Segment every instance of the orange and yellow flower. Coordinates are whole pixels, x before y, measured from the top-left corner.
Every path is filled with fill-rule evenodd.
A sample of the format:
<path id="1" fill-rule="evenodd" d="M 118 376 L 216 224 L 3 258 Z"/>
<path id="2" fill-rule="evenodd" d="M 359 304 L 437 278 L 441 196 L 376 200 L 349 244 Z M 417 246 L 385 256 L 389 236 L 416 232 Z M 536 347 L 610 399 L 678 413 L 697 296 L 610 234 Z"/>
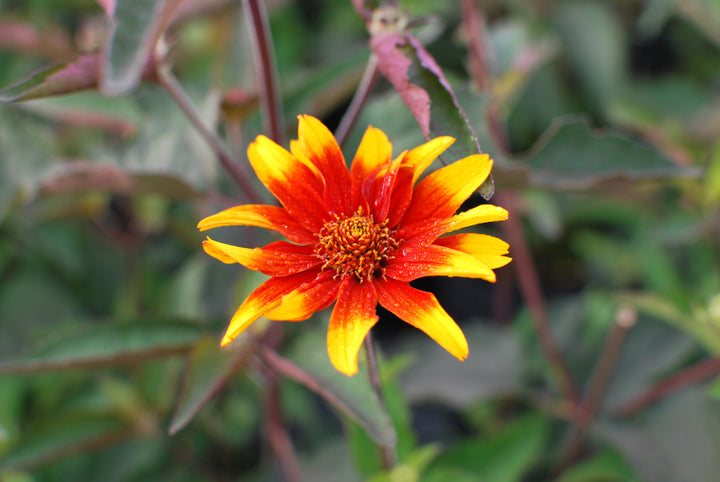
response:
<path id="1" fill-rule="evenodd" d="M 349 170 L 333 134 L 317 119 L 307 115 L 299 117 L 299 140 L 290 142 L 290 152 L 261 135 L 247 148 L 250 162 L 259 178 L 283 206 L 245 205 L 230 208 L 202 220 L 197 227 L 202 231 L 221 226 L 238 225 L 257 226 L 276 231 L 288 239 L 253 249 L 221 243 L 208 238 L 202 245 L 207 253 L 225 263 L 238 263 L 271 277 L 246 298 L 233 316 L 221 345 L 227 345 L 259 317 L 288 321 L 301 321 L 335 303 L 326 337 L 330 362 L 341 372 L 351 376 L 357 372 L 357 354 L 369 330 L 378 320 L 376 309 L 378 303 L 404 321 L 421 330 L 461 361 L 468 356 L 468 344 L 461 329 L 440 305 L 433 294 L 413 288 L 409 282 L 425 276 L 458 276 L 495 281 L 494 269 L 509 263 L 507 243 L 495 237 L 474 233 L 443 235 L 469 226 L 507 219 L 507 210 L 486 203 L 456 215 L 455 210 L 488 178 L 493 162 L 487 155 L 472 155 L 440 169 L 417 181 L 429 164 L 455 141 L 450 137 L 439 137 L 392 159 L 392 145 L 381 130 L 368 127 Z"/>

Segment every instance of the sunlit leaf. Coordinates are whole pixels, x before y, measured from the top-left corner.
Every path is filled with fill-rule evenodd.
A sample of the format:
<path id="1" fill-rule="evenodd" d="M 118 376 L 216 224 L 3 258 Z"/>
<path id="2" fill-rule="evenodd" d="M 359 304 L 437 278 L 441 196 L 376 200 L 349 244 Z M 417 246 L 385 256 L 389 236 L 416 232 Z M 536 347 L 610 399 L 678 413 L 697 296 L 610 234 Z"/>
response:
<path id="1" fill-rule="evenodd" d="M 105 366 L 167 356 L 187 351 L 202 333 L 199 326 L 186 322 L 141 320 L 136 321 L 96 324 L 64 335 L 61 339 L 56 339 L 44 347 L 38 348 L 22 356 L 0 361 L 0 374 L 9 373 L 26 373 L 43 371 Z"/>

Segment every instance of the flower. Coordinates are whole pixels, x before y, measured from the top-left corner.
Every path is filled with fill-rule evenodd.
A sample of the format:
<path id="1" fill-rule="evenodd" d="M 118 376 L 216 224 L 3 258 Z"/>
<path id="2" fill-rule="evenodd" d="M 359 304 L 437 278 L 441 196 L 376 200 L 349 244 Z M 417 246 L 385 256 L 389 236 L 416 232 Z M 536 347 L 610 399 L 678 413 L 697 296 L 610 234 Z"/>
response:
<path id="1" fill-rule="evenodd" d="M 508 244 L 495 237 L 474 233 L 443 235 L 476 224 L 507 219 L 507 210 L 485 203 L 455 216 L 455 211 L 480 186 L 490 173 L 493 161 L 484 153 L 470 156 L 435 171 L 416 182 L 429 164 L 455 141 L 450 137 L 438 137 L 391 160 L 392 146 L 383 131 L 368 126 L 349 170 L 335 138 L 317 118 L 299 115 L 299 139 L 290 143 L 291 153 L 262 135 L 247 147 L 249 160 L 259 178 L 283 206 L 251 205 L 236 206 L 201 220 L 198 227 L 201 231 L 227 225 L 257 226 L 280 232 L 287 240 L 252 249 L 221 243 L 208 238 L 203 244 L 205 252 L 225 263 L 238 263 L 272 277 L 250 294 L 234 314 L 221 344 L 225 346 L 262 315 L 273 320 L 302 321 L 335 302 L 327 335 L 328 356 L 337 370 L 350 376 L 357 372 L 357 354 L 367 333 L 378 320 L 376 309 L 378 303 L 401 319 L 424 332 L 459 360 L 467 358 L 469 348 L 463 333 L 432 294 L 412 287 L 410 281 L 427 276 L 460 276 L 495 281 L 494 269 L 508 264 Z"/>

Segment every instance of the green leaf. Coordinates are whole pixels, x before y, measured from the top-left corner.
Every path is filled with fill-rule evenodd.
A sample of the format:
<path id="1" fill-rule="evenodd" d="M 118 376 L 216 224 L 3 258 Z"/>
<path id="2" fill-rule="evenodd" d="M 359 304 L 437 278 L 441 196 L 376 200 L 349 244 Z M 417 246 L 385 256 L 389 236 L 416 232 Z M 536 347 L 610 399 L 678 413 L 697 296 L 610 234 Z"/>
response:
<path id="1" fill-rule="evenodd" d="M 117 3 L 114 14 L 112 26 L 109 30 L 102 64 L 100 88 L 106 95 L 121 95 L 131 90 L 138 85 L 144 68 L 151 58 L 155 45 L 169 24 L 176 8 L 181 0 L 124 0 Z"/>
<path id="2" fill-rule="evenodd" d="M 425 471 L 429 464 L 437 457 L 439 451 L 438 446 L 430 445 L 419 448 L 419 449 L 408 455 L 408 457 L 390 471 L 379 473 L 368 479 L 368 482 L 413 482 L 421 480 L 421 476 Z"/>
<path id="3" fill-rule="evenodd" d="M 41 348 L 37 348 L 26 355 L 0 361 L 0 374 L 15 373 L 29 373 L 43 371 L 105 366 L 138 361 L 153 358 L 162 357 L 187 351 L 202 333 L 199 326 L 188 322 L 140 320 L 133 321 L 98 324 L 77 329 L 58 338 Z"/>
<path id="4" fill-rule="evenodd" d="M 594 111 L 601 115 L 608 115 L 604 111 L 618 91 L 625 79 L 625 67 L 627 63 L 625 58 L 626 42 L 623 29 L 610 7 L 605 3 L 597 1 L 572 1 L 559 4 L 555 17 L 555 23 L 571 67 L 581 81 L 579 85 L 585 92 Z"/>
<path id="5" fill-rule="evenodd" d="M 571 467 L 567 470 L 565 470 L 558 480 L 558 482 L 586 482 L 590 481 L 615 482 L 640 482 L 640 480 L 634 473 L 626 460 L 621 455 L 614 451 L 604 450 L 591 458 Z"/>
<path id="6" fill-rule="evenodd" d="M 189 423 L 211 399 L 220 391 L 230 378 L 248 359 L 254 351 L 254 346 L 247 337 L 237 340 L 227 349 L 221 349 L 217 339 L 211 335 L 200 339 L 195 345 L 189 355 L 182 381 L 182 387 L 168 431 L 172 435 L 176 433 Z"/>
<path id="7" fill-rule="evenodd" d="M 305 385 L 361 425 L 372 439 L 380 444 L 390 447 L 394 447 L 398 439 L 390 417 L 381 404 L 372 388 L 367 369 L 363 363 L 359 363 L 359 373 L 349 377 L 337 371 L 330 363 L 326 347 L 326 330 L 305 330 L 301 337 L 295 342 L 287 360 L 283 360 L 281 364 L 273 363 L 275 369 Z M 293 376 L 298 367 L 303 373 L 303 378 Z M 296 366 L 287 371 L 282 368 L 291 362 Z"/>
<path id="8" fill-rule="evenodd" d="M 470 347 L 470 353 L 468 359 L 461 363 L 430 339 L 425 337 L 415 337 L 413 343 L 405 346 L 410 348 L 412 353 L 422 353 L 410 369 L 399 378 L 405 394 L 411 401 L 424 400 L 442 401 L 456 408 L 462 408 L 479 400 L 507 394 L 520 389 L 523 370 L 523 358 L 520 343 L 513 333 L 507 330 L 497 329 L 478 323 L 472 323 L 463 328 Z"/>
<path id="9" fill-rule="evenodd" d="M 620 134 L 592 132 L 586 122 L 571 118 L 566 118 L 554 123 L 538 142 L 527 162 L 530 169 L 529 180 L 532 185 L 561 189 L 585 189 L 598 186 L 602 183 L 613 183 L 619 181 L 633 181 L 682 177 L 698 177 L 699 170 L 678 166 L 654 148 L 640 144 Z"/>
<path id="10" fill-rule="evenodd" d="M 713 315 L 717 306 L 720 302 L 720 298 L 714 298 L 710 300 L 707 307 L 699 307 L 692 313 L 680 310 L 676 304 L 664 297 L 649 293 L 622 293 L 617 296 L 619 301 L 633 307 L 639 311 L 678 328 L 692 337 L 701 344 L 710 352 L 714 354 L 720 354 L 720 319 Z"/>
<path id="11" fill-rule="evenodd" d="M 66 417 L 44 423 L 28 430 L 23 435 L 23 439 L 0 462 L 0 470 L 15 470 L 31 468 L 65 457 L 110 444 L 128 437 L 132 433 L 125 425 L 116 419 L 108 417 Z"/>
<path id="12" fill-rule="evenodd" d="M 689 482 L 704 482 L 716 479 L 720 469 L 720 460 L 717 456 L 717 448 L 720 443 L 720 401 L 709 398 L 702 387 L 683 391 L 666 400 L 659 406 L 644 413 L 643 417 L 633 424 L 613 422 L 599 422 L 593 428 L 593 434 L 620 450 L 642 480 L 655 481 L 667 480 Z"/>
<path id="13" fill-rule="evenodd" d="M 507 482 L 520 481 L 525 473 L 538 461 L 547 442 L 550 425 L 549 421 L 540 415 L 530 414 L 515 420 L 502 427 L 498 432 L 466 439 L 451 447 L 437 458 L 432 467 L 455 467 L 471 471 L 477 475 L 483 482 Z"/>

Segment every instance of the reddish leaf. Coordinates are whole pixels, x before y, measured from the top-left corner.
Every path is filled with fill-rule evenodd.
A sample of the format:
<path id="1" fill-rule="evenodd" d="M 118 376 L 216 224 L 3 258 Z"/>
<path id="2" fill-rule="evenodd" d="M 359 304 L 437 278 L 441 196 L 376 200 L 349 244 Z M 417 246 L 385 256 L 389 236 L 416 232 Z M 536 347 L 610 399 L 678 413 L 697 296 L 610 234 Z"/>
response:
<path id="1" fill-rule="evenodd" d="M 81 56 L 72 61 L 49 68 L 37 73 L 28 79 L 14 86 L 0 91 L 0 102 L 11 102 L 64 94 L 95 88 L 97 86 L 99 59 L 97 54 Z"/>
<path id="2" fill-rule="evenodd" d="M 371 34 L 370 47 L 378 57 L 378 68 L 398 92 L 406 105 L 417 121 L 425 137 L 448 135 L 455 137 L 458 142 L 451 148 L 454 158 L 460 158 L 481 152 L 477 137 L 451 86 L 438 64 L 417 39 L 405 30 L 407 19 L 393 7 L 384 7 L 375 10 L 373 18 L 368 27 Z M 481 195 L 486 199 L 491 198 L 494 190 L 492 179 L 490 176 L 480 189 Z"/>

